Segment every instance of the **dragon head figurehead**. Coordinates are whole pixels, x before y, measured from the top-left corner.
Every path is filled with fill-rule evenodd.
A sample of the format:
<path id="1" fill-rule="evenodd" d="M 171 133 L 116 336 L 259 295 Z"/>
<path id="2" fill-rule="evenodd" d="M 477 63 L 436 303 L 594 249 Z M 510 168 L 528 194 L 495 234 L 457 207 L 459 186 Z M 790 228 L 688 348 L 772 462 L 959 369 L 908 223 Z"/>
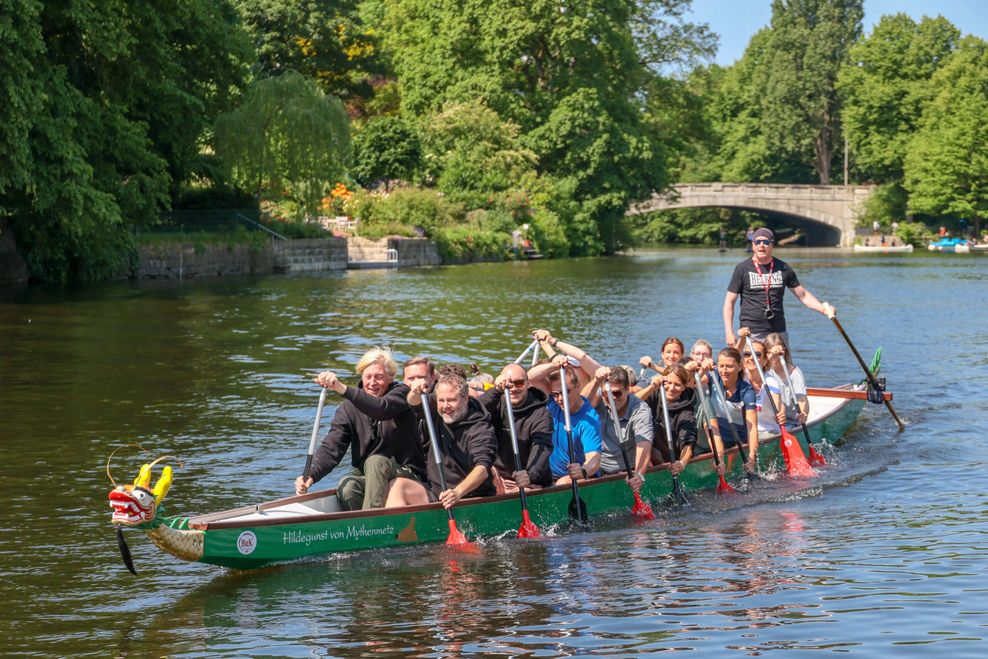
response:
<path id="1" fill-rule="evenodd" d="M 155 518 L 161 503 L 167 493 L 172 481 L 173 475 L 172 467 L 165 466 L 155 485 L 151 486 L 152 470 L 155 465 L 172 456 L 164 456 L 148 464 L 143 465 L 133 483 L 117 485 L 110 475 L 110 480 L 116 486 L 109 492 L 109 504 L 113 511 L 111 522 L 120 526 L 132 527 L 151 523 Z"/>

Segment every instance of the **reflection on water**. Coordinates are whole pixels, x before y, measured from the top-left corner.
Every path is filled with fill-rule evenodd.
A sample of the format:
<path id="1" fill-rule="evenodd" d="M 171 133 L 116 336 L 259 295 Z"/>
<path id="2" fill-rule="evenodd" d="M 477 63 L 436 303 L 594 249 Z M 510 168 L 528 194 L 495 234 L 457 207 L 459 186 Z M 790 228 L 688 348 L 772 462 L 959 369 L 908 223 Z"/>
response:
<path id="1" fill-rule="evenodd" d="M 897 409 L 910 428 L 900 436 L 883 408 L 869 406 L 844 446 L 827 455 L 830 466 L 808 487 L 781 477 L 729 498 L 697 493 L 685 509 L 658 504 L 659 520 L 637 526 L 624 514 L 596 522 L 593 534 L 564 530 L 538 541 L 486 540 L 480 555 L 453 554 L 443 546 L 322 558 L 245 573 L 177 562 L 130 533 L 138 577 L 129 576 L 120 562 L 109 523 L 103 463 L 112 448 L 132 441 L 183 460 L 166 505 L 173 511 L 204 512 L 285 495 L 303 462 L 317 397 L 310 376 L 326 366 L 350 374 L 354 360 L 370 345 L 391 344 L 401 358 L 421 353 L 495 369 L 521 351 L 527 329 L 546 326 L 607 362 L 634 363 L 669 335 L 719 341 L 720 305 L 734 256 L 678 251 L 621 258 L 193 282 L 148 282 L 66 290 L 38 288 L 0 293 L 0 487 L 5 505 L 0 534 L 1 647 L 28 655 L 154 656 L 411 654 L 452 656 L 491 653 L 512 655 L 633 654 L 677 648 L 713 653 L 808 649 L 876 655 L 980 656 L 988 610 L 983 568 L 988 558 L 985 435 L 971 431 L 988 421 L 988 405 L 981 394 L 988 315 L 980 305 L 955 302 L 982 298 L 988 259 L 949 259 L 937 254 L 862 259 L 825 253 L 786 254 L 810 289 L 838 302 L 844 325 L 864 353 L 881 343 Z M 834 384 L 855 377 L 857 366 L 829 324 L 789 300 L 796 358 L 813 384 Z M 120 452 L 113 475 L 130 480 L 142 456 Z M 930 361 L 933 347 L 951 358 Z"/>

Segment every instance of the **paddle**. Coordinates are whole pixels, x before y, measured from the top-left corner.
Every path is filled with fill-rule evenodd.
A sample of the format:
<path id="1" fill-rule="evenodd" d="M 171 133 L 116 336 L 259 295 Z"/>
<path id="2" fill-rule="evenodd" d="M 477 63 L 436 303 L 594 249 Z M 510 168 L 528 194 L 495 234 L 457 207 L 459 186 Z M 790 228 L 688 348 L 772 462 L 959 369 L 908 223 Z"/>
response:
<path id="1" fill-rule="evenodd" d="M 727 422 L 736 444 L 746 457 L 748 453 L 747 443 L 742 440 L 738 431 L 733 422 L 730 406 L 727 401 L 726 393 L 723 388 L 718 376 L 711 371 L 710 379 L 712 390 L 712 395 L 716 401 L 717 405 L 724 411 Z M 753 480 L 760 480 L 761 476 L 755 472 L 745 469 L 746 475 Z"/>
<path id="2" fill-rule="evenodd" d="M 699 372 L 694 372 L 695 388 L 699 397 L 701 406 L 707 418 L 707 420 L 702 424 L 713 456 L 715 467 L 718 467 L 718 473 L 719 481 L 716 490 L 719 494 L 734 493 L 737 491 L 726 481 L 724 474 L 719 472 L 720 461 L 709 422 L 709 420 L 715 417 L 712 407 L 704 389 Z"/>
<path id="3" fill-rule="evenodd" d="M 560 369 L 560 377 L 564 416 L 564 426 L 567 438 L 569 458 L 570 465 L 576 462 L 568 393 L 566 366 L 562 365 Z M 587 526 L 587 513 L 586 504 L 580 497 L 577 479 L 571 477 L 572 497 L 569 507 L 569 515 L 576 519 L 581 526 Z"/>
<path id="4" fill-rule="evenodd" d="M 627 456 L 625 448 L 625 441 L 630 430 L 630 421 L 628 425 L 628 432 L 622 433 L 618 416 L 612 392 L 609 386 L 600 387 L 602 399 L 605 390 L 607 404 L 615 434 L 618 439 L 620 453 L 629 479 L 633 478 L 633 471 Z M 632 490 L 635 500 L 630 513 L 635 517 L 644 520 L 652 520 L 656 517 L 650 506 L 642 500 L 638 491 Z"/>
<path id="5" fill-rule="evenodd" d="M 328 389 L 325 387 L 321 387 L 320 395 L 313 429 L 310 440 L 307 457 L 303 471 L 302 478 L 303 483 L 307 482 L 310 476 L 311 466 L 318 439 L 320 426 Z"/>
<path id="6" fill-rule="evenodd" d="M 809 453 L 809 459 L 812 464 L 819 466 L 824 466 L 827 464 L 825 458 L 814 448 L 811 436 L 806 424 L 804 421 L 800 421 L 801 430 L 807 442 Z M 780 364 L 784 372 L 787 385 L 791 394 L 795 396 L 794 390 L 787 364 L 783 356 L 779 356 Z"/>
<path id="7" fill-rule="evenodd" d="M 816 475 L 815 471 L 810 467 L 799 443 L 786 428 L 784 422 L 780 426 L 780 447 L 787 470 L 791 477 L 811 477 Z M 749 336 L 745 336 L 746 344 L 752 356 L 762 382 L 762 387 L 768 387 L 764 372 L 758 359 Z M 778 409 L 772 396 L 771 391 L 767 391 L 766 399 L 768 400 L 774 416 L 778 417 Z"/>
<path id="8" fill-rule="evenodd" d="M 538 340 L 533 340 L 533 341 L 514 362 L 516 364 L 521 364 L 524 360 L 528 353 L 534 349 L 538 346 Z"/>
<path id="9" fill-rule="evenodd" d="M 670 458 L 675 461 L 676 456 L 674 443 L 672 437 L 672 430 L 666 397 L 664 384 L 661 384 L 658 394 L 660 398 L 666 437 Z M 688 503 L 680 483 L 678 475 L 672 475 L 673 485 L 673 495 L 676 501 L 681 504 Z"/>
<path id="10" fill-rule="evenodd" d="M 517 533 L 517 538 L 537 538 L 540 534 L 538 527 L 531 521 L 527 505 L 525 490 L 523 487 L 519 487 L 519 493 L 522 515 L 522 522 Z M 516 428 L 512 402 L 510 396 L 510 392 L 505 390 L 503 394 L 506 404 L 508 415 L 511 440 L 516 471 L 521 471 L 522 469 L 519 446 L 516 432 Z"/>
<path id="11" fill-rule="evenodd" d="M 872 389 L 877 392 L 876 396 L 881 394 L 882 388 L 879 384 L 873 372 L 867 367 L 858 351 L 836 317 L 836 316 L 830 318 L 851 350 L 865 374 Z M 896 422 L 901 433 L 906 427 L 893 408 L 889 399 L 881 396 L 882 401 L 886 406 Z"/>
<path id="12" fill-rule="evenodd" d="M 819 388 L 807 387 L 807 394 L 810 396 L 840 398 L 850 400 L 869 400 L 869 392 L 851 389 Z M 893 392 L 882 392 L 882 397 L 887 400 L 893 400 Z"/>
<path id="13" fill-rule="evenodd" d="M 442 491 L 448 490 L 442 464 L 442 455 L 433 422 L 429 402 L 429 395 L 422 391 L 421 396 L 424 414 L 434 458 L 436 465 Z M 447 545 L 458 546 L 465 549 L 476 550 L 475 544 L 469 542 L 462 533 L 458 530 L 452 508 L 446 508 L 450 532 L 446 542 Z"/>

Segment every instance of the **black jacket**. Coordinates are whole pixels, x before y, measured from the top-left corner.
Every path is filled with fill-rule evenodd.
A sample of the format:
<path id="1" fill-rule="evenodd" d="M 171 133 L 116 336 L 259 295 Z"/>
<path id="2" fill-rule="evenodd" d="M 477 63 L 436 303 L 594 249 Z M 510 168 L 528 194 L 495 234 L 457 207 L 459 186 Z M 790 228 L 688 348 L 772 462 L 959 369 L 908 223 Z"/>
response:
<path id="1" fill-rule="evenodd" d="M 474 399 L 470 398 L 465 416 L 458 422 L 447 425 L 435 409 L 430 409 L 442 457 L 443 473 L 448 488 L 453 488 L 463 480 L 475 466 L 482 465 L 488 470 L 486 480 L 466 496 L 470 497 L 494 495 L 495 491 L 492 477 L 489 470 L 494 461 L 496 440 L 489 415 L 484 407 Z M 437 496 L 442 492 L 438 469 L 433 456 L 427 427 L 423 416 L 419 421 L 421 434 L 428 448 L 427 466 L 429 486 L 433 494 Z M 415 408 L 417 415 L 422 415 L 422 405 Z"/>
<path id="2" fill-rule="evenodd" d="M 697 427 L 694 406 L 696 392 L 691 388 L 686 388 L 677 401 L 668 403 L 669 412 L 673 441 L 675 445 L 675 453 L 674 460 L 678 458 L 685 446 L 691 446 L 695 452 L 697 437 Z M 659 395 L 664 395 L 664 391 L 660 388 L 653 392 L 645 401 L 653 412 L 653 445 L 667 445 L 662 405 Z"/>
<path id="3" fill-rule="evenodd" d="M 348 386 L 343 395 L 344 400 L 337 409 L 328 432 L 314 455 L 310 474 L 314 481 L 318 481 L 332 471 L 341 462 L 349 447 L 353 466 L 362 470 L 365 460 L 372 455 L 381 455 L 394 458 L 398 464 L 410 466 L 423 481 L 426 475 L 425 458 L 418 436 L 416 415 L 407 402 L 408 387 L 401 382 L 393 382 L 383 396 L 376 397 L 364 392 L 361 382 L 356 388 Z"/>
<path id="4" fill-rule="evenodd" d="M 547 487 L 552 484 L 552 476 L 549 464 L 549 457 L 553 449 L 552 437 L 553 431 L 552 419 L 546 407 L 547 396 L 541 390 L 529 388 L 527 398 L 513 409 L 522 468 L 528 471 L 531 483 Z M 502 477 L 511 479 L 515 468 L 514 457 L 505 395 L 495 388 L 482 393 L 477 399 L 491 415 L 497 441 L 496 454 L 494 465 Z"/>

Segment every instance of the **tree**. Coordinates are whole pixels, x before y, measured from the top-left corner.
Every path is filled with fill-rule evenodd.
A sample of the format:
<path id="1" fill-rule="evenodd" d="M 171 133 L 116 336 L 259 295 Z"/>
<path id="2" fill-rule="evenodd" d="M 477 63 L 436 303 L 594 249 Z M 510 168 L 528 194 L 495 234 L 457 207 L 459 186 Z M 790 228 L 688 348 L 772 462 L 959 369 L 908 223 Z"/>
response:
<path id="1" fill-rule="evenodd" d="M 911 212 L 937 216 L 951 215 L 963 219 L 974 219 L 976 225 L 988 215 L 988 137 L 988 42 L 969 35 L 961 40 L 956 51 L 933 77 L 930 86 L 935 94 L 923 110 L 918 131 L 908 146 L 905 162 L 905 186 L 909 194 L 908 208 Z"/>
<path id="2" fill-rule="evenodd" d="M 850 62 L 842 68 L 838 78 L 838 88 L 844 98 L 841 115 L 842 124 L 852 153 L 855 174 L 867 180 L 885 183 L 900 183 L 903 176 L 903 164 L 909 143 L 917 129 L 924 102 L 929 94 L 930 80 L 954 50 L 960 37 L 959 31 L 945 18 L 925 18 L 917 24 L 908 16 L 902 13 L 882 17 L 870 35 L 853 46 L 850 51 Z"/>
<path id="3" fill-rule="evenodd" d="M 860 36 L 863 13 L 862 0 L 773 0 L 771 28 L 763 61 L 756 71 L 752 82 L 759 99 L 762 132 L 769 142 L 780 147 L 783 153 L 812 165 L 821 184 L 829 184 L 833 158 L 840 135 L 839 119 L 840 99 L 836 87 L 838 72 L 847 59 L 849 48 Z"/>
<path id="4" fill-rule="evenodd" d="M 35 277 L 58 281 L 69 279 L 91 280 L 119 274 L 131 255 L 131 228 L 153 221 L 169 201 L 169 195 L 191 171 L 216 112 L 227 104 L 246 74 L 247 42 L 227 1 L 192 0 L 164 8 L 160 2 L 121 3 L 109 0 L 94 0 L 84 3 L 23 3 L 0 18 L 0 48 L 6 49 L 1 67 L 18 67 L 2 77 L 11 111 L 25 114 L 3 124 L 5 158 L 10 159 L 8 174 L 0 174 L 0 207 L 10 214 L 13 231 Z"/>
<path id="5" fill-rule="evenodd" d="M 420 118 L 438 112 L 452 103 L 467 103 L 479 99 L 502 119 L 520 126 L 523 144 L 538 156 L 538 173 L 553 176 L 577 196 L 580 211 L 574 215 L 560 214 L 565 223 L 587 217 L 596 228 L 594 237 L 575 247 L 585 254 L 614 249 L 618 237 L 616 229 L 629 200 L 644 197 L 668 184 L 665 156 L 654 126 L 643 121 L 645 88 L 652 75 L 641 49 L 642 37 L 631 26 L 642 26 L 638 5 L 630 0 L 590 0 L 561 4 L 556 0 L 538 0 L 523 4 L 506 0 L 399 0 L 387 6 L 384 43 L 402 88 L 402 112 Z M 648 3 L 655 9 L 666 3 Z"/>
<path id="6" fill-rule="evenodd" d="M 502 192 L 518 187 L 527 176 L 535 174 L 536 154 L 522 146 L 519 127 L 512 122 L 502 120 L 495 112 L 479 101 L 449 105 L 445 110 L 430 117 L 425 127 L 426 173 L 436 181 L 438 188 L 447 193 L 465 192 L 486 195 Z"/>
<path id="7" fill-rule="evenodd" d="M 373 33 L 361 19 L 358 0 L 235 0 L 245 27 L 254 41 L 257 53 L 257 78 L 276 77 L 292 69 L 318 82 L 323 91 L 342 99 L 370 96 L 369 79 L 383 71 Z"/>
<path id="8" fill-rule="evenodd" d="M 257 80 L 250 87 L 243 103 L 236 110 L 218 117 L 214 137 L 218 155 L 231 166 L 235 180 L 248 189 L 253 188 L 259 200 L 266 191 L 278 195 L 284 190 L 301 203 L 307 214 L 315 214 L 321 199 L 331 186 L 343 176 L 350 153 L 349 119 L 340 101 L 322 92 L 314 81 L 294 71 L 288 71 L 279 76 Z"/>
<path id="9" fill-rule="evenodd" d="M 384 180 L 386 190 L 391 179 L 407 179 L 419 168 L 422 158 L 422 147 L 418 135 L 404 120 L 397 116 L 381 116 L 369 120 L 356 134 L 353 142 L 354 164 L 350 172 L 359 183 L 366 186 L 377 181 Z"/>

